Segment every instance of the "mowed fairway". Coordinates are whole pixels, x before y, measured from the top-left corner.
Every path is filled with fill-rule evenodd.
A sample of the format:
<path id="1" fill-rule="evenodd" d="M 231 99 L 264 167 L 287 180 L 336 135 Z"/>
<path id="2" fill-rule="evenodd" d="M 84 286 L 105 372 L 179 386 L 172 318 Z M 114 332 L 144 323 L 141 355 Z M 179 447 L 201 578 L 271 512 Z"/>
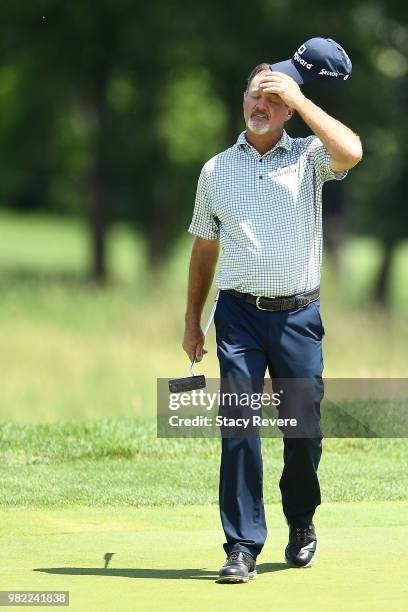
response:
<path id="1" fill-rule="evenodd" d="M 319 541 L 318 556 L 315 566 L 304 570 L 288 569 L 282 558 L 288 532 L 278 505 L 267 506 L 269 530 L 268 540 L 258 563 L 258 578 L 249 584 L 220 585 L 215 582 L 217 571 L 223 560 L 223 553 L 219 546 L 223 539 L 216 506 L 120 508 L 30 509 L 1 510 L 0 514 L 1 534 L 1 589 L 28 589 L 69 590 L 71 610 L 227 610 L 236 605 L 251 610 L 406 610 L 408 597 L 408 558 L 407 554 L 408 502 L 328 503 L 321 507 L 317 521 Z M 108 567 L 104 570 L 104 555 L 114 553 Z"/>

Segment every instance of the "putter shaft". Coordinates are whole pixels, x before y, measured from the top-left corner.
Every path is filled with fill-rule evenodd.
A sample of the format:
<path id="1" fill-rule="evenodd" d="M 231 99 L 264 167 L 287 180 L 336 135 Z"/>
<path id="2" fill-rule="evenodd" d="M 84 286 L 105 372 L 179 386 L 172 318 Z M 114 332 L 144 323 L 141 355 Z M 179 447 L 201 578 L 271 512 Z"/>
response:
<path id="1" fill-rule="evenodd" d="M 210 327 L 215 313 L 219 296 L 219 290 L 218 290 L 208 319 L 205 327 L 203 333 L 205 338 Z M 193 367 L 196 361 L 196 357 L 195 355 L 190 365 L 190 370 L 191 376 L 195 376 L 194 372 Z"/>

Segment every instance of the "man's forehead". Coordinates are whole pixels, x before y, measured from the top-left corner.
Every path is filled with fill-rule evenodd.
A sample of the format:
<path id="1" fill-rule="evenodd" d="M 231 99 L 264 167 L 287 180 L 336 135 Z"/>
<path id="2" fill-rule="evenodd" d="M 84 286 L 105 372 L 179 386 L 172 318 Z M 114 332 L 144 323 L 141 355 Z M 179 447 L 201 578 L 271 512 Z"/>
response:
<path id="1" fill-rule="evenodd" d="M 255 75 L 255 76 L 252 80 L 249 89 L 249 91 L 253 93 L 257 92 L 261 92 L 263 91 L 260 87 L 259 85 L 262 80 L 267 76 L 271 74 L 271 71 L 267 70 L 264 70 L 259 73 Z M 267 94 L 271 99 L 277 101 L 281 101 L 281 99 L 278 95 L 273 93 L 268 93 L 270 94 Z"/>
<path id="2" fill-rule="evenodd" d="M 262 70 L 262 71 L 256 74 L 253 78 L 250 85 L 250 89 L 259 89 L 259 85 L 262 80 L 267 76 L 271 74 L 271 70 Z"/>

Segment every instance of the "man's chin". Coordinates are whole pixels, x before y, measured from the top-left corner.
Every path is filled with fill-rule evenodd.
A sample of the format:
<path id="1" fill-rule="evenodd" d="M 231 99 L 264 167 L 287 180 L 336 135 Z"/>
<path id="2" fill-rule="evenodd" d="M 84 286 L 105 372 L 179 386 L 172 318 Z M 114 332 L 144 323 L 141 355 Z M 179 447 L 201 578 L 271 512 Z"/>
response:
<path id="1" fill-rule="evenodd" d="M 270 131 L 270 126 L 268 125 L 264 126 L 260 125 L 255 125 L 253 124 L 249 121 L 246 126 L 249 131 L 254 134 L 259 135 L 265 135 L 269 133 Z"/>

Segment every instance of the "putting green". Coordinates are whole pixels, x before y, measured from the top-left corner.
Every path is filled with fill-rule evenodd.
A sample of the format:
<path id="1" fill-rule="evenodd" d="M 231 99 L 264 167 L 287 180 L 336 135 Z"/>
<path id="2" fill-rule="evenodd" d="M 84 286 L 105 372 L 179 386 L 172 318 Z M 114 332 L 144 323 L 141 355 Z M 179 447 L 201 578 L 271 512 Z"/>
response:
<path id="1" fill-rule="evenodd" d="M 19 508 L 0 511 L 1 557 L 0 590 L 69 590 L 71 610 L 102 611 L 116 609 L 121 612 L 131 610 L 229 610 L 234 604 L 249 610 L 326 610 L 407 610 L 408 594 L 407 580 L 408 572 L 408 501 L 367 503 L 323 504 L 316 519 L 319 541 L 318 556 L 314 567 L 304 570 L 288 569 L 283 562 L 283 550 L 286 543 L 287 529 L 278 506 L 267 506 L 269 533 L 264 550 L 258 561 L 258 578 L 248 584 L 220 585 L 214 582 L 219 566 L 224 562 L 223 539 L 217 506 L 192 506 L 137 508 L 88 508 L 38 510 Z M 104 569 L 105 553 L 114 553 L 108 567 Z"/>

